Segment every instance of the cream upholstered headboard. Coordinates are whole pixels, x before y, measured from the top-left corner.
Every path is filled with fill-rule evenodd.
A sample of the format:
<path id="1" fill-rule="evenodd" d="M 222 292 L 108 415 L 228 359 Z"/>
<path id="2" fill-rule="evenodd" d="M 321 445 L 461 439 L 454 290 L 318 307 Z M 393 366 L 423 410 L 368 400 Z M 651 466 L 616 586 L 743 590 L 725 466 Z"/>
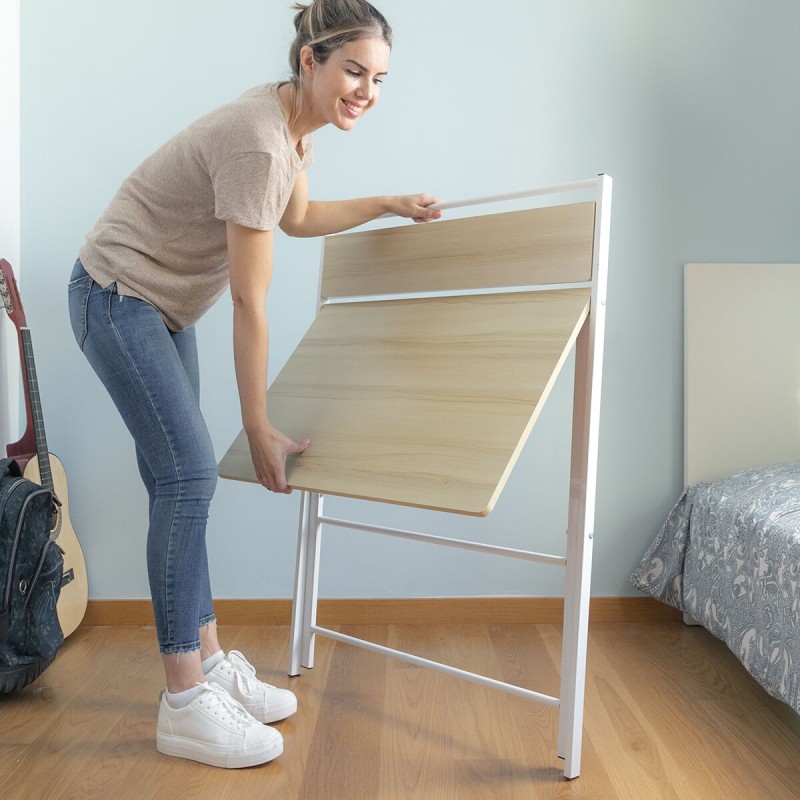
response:
<path id="1" fill-rule="evenodd" d="M 698 481 L 717 480 L 742 469 L 765 464 L 800 461 L 800 264 L 686 264 L 685 269 L 685 484 L 689 485 Z"/>

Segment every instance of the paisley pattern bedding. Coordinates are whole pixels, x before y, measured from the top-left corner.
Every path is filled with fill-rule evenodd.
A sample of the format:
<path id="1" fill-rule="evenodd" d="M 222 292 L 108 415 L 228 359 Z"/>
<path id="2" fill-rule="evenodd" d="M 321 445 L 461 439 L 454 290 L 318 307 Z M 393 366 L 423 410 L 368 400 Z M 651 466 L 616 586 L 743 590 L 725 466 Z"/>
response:
<path id="1" fill-rule="evenodd" d="M 767 692 L 800 712 L 800 463 L 764 466 L 744 471 L 718 482 L 694 484 L 683 493 L 630 580 L 640 590 L 687 613 L 720 639 L 724 641 Z"/>

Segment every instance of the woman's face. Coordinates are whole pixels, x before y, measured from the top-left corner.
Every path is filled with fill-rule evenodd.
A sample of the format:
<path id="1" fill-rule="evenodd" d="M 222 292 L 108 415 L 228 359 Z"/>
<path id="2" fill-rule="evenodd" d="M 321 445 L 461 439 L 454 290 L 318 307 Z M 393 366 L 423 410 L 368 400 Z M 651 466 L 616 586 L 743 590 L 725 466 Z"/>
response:
<path id="1" fill-rule="evenodd" d="M 390 48 L 382 38 L 375 37 L 348 42 L 332 53 L 324 64 L 315 63 L 309 53 L 301 55 L 310 78 L 310 98 L 314 116 L 319 124 L 330 123 L 343 130 L 350 130 L 361 116 L 378 101 L 381 83 L 387 73 Z"/>

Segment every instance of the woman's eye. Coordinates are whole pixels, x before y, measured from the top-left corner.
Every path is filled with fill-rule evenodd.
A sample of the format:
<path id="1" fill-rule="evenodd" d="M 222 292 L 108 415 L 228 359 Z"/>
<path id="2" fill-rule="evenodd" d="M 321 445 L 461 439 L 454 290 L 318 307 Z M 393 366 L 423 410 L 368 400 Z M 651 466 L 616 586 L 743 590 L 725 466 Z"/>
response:
<path id="1" fill-rule="evenodd" d="M 358 78 L 360 77 L 360 73 L 352 70 L 347 69 L 349 70 L 346 70 L 347 74 L 351 76 L 351 77 Z"/>

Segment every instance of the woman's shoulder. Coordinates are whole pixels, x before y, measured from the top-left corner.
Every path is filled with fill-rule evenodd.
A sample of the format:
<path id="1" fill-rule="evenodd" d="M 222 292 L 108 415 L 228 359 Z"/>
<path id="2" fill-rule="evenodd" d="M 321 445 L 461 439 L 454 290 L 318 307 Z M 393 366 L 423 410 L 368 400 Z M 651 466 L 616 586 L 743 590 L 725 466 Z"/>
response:
<path id="1" fill-rule="evenodd" d="M 226 153 L 233 155 L 242 152 L 264 152 L 278 155 L 285 147 L 285 120 L 276 90 L 277 84 L 262 84 L 248 90 L 234 100 L 213 110 L 188 127 L 187 132 L 195 144 L 203 149 L 209 148 L 219 155 Z"/>
<path id="2" fill-rule="evenodd" d="M 265 83 L 253 87 L 245 91 L 225 107 L 247 111 L 278 113 L 282 114 L 280 100 L 277 91 L 279 84 L 275 83 Z"/>

